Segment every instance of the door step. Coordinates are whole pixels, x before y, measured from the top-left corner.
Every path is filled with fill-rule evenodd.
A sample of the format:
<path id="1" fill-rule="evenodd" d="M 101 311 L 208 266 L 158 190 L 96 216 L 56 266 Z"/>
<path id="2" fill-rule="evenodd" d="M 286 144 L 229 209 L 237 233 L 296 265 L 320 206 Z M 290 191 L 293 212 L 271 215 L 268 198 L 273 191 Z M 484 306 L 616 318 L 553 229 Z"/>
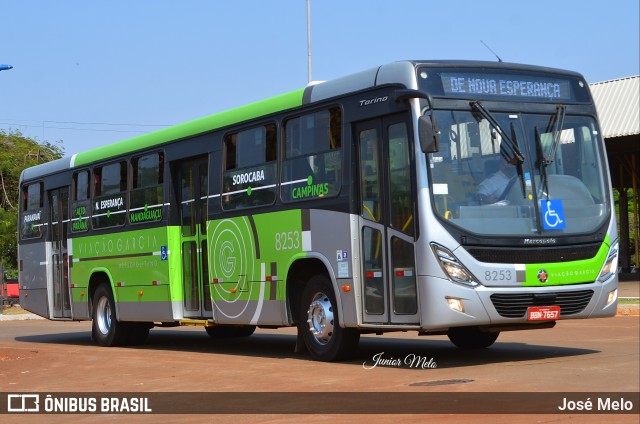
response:
<path id="1" fill-rule="evenodd" d="M 182 319 L 178 321 L 181 326 L 196 326 L 211 327 L 215 326 L 215 324 L 212 320 L 196 319 Z"/>

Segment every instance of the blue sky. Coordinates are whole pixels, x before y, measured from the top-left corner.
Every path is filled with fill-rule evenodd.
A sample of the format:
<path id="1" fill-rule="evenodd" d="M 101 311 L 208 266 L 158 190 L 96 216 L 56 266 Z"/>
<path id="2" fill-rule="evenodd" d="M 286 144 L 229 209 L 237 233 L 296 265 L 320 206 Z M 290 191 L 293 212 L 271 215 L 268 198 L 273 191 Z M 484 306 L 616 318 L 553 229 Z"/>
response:
<path id="1" fill-rule="evenodd" d="M 169 126 L 306 86 L 307 74 L 306 0 L 55 0 L 0 0 L 0 63 L 13 65 L 15 69 L 0 72 L 0 130 L 17 130 L 40 141 L 61 142 L 67 155 Z M 328 80 L 393 61 L 407 59 L 452 59 L 495 60 L 493 55 L 479 40 L 486 42 L 503 60 L 569 69 L 583 73 L 590 83 L 640 74 L 639 0 L 487 0 L 483 2 L 472 0 L 311 0 L 313 80 Z"/>

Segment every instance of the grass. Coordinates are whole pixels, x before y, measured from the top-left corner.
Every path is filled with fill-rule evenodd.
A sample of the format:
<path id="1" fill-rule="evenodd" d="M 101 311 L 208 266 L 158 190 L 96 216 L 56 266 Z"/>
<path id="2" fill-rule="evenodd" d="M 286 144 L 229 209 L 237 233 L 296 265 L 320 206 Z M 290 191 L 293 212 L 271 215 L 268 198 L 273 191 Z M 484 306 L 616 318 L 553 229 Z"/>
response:
<path id="1" fill-rule="evenodd" d="M 3 309 L 2 314 L 7 315 L 12 315 L 25 314 L 29 313 L 29 312 L 23 309 L 18 305 L 14 305 L 14 306 L 8 308 L 6 307 Z"/>
<path id="2" fill-rule="evenodd" d="M 640 304 L 640 298 L 634 297 L 636 298 L 619 298 L 618 300 L 618 304 L 623 305 L 627 305 Z"/>

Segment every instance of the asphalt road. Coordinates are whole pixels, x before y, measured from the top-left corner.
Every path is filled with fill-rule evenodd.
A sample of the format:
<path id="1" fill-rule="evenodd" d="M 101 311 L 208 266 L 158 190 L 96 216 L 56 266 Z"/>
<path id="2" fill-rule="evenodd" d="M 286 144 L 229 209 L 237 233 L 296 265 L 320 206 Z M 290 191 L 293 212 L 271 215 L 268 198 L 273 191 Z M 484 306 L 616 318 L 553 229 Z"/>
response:
<path id="1" fill-rule="evenodd" d="M 90 322 L 53 322 L 44 320 L 0 321 L 0 392 L 122 392 L 135 393 L 162 392 L 393 392 L 411 393 L 516 392 L 582 392 L 595 399 L 600 392 L 640 392 L 639 350 L 640 320 L 639 316 L 619 316 L 614 318 L 559 322 L 554 329 L 502 333 L 495 345 L 488 349 L 472 353 L 458 350 L 444 337 L 419 337 L 414 333 L 394 333 L 381 336 L 363 336 L 356 356 L 350 361 L 339 363 L 323 363 L 312 361 L 307 355 L 294 353 L 295 333 L 293 329 L 259 330 L 248 339 L 211 340 L 202 328 L 153 329 L 145 345 L 125 348 L 100 348 L 90 342 Z M 348 415 L 257 415 L 242 416 L 242 422 L 300 422 L 331 422 L 354 421 L 403 423 L 417 421 L 414 415 Z M 476 415 L 472 421 L 497 423 L 506 422 L 565 422 L 569 415 Z M 212 417 L 200 415 L 163 415 L 162 422 L 201 422 Z M 413 355 L 429 360 L 428 367 L 395 366 Z M 72 421 L 101 422 L 113 420 L 115 416 L 75 415 Z M 602 422 L 603 415 L 571 415 L 582 422 Z M 453 409 L 450 415 L 438 415 L 440 421 L 456 423 L 459 417 L 468 421 L 471 416 L 457 417 Z M 155 422 L 158 418 L 126 415 L 126 421 Z M 238 415 L 216 416 L 216 422 L 238 422 Z M 613 421 L 637 423 L 637 416 L 620 415 Z M 68 416 L 47 416 L 47 422 L 68 422 Z M 34 422 L 23 416 L 11 416 L 13 422 Z"/>

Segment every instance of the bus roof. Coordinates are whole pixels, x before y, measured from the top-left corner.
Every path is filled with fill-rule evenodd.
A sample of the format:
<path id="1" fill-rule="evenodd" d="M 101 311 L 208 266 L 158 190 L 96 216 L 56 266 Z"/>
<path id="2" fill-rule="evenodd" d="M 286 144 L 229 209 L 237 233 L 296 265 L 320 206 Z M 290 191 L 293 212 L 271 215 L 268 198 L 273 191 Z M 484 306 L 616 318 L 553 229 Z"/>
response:
<path id="1" fill-rule="evenodd" d="M 22 173 L 21 181 L 29 180 L 64 170 L 85 166 L 97 162 L 161 145 L 174 141 L 194 136 L 245 121 L 285 110 L 292 109 L 311 103 L 385 84 L 399 84 L 411 89 L 418 89 L 414 71 L 417 66 L 431 66 L 466 67 L 504 69 L 519 69 L 533 71 L 559 73 L 579 76 L 579 74 L 568 71 L 536 66 L 499 62 L 476 61 L 430 60 L 416 60 L 395 62 L 329 81 L 311 84 L 304 88 L 267 99 L 191 121 L 108 145 L 100 147 L 27 169 Z"/>
<path id="2" fill-rule="evenodd" d="M 186 138 L 212 130 L 280 111 L 296 107 L 302 104 L 303 89 L 295 91 L 205 117 L 146 134 L 109 145 L 96 148 L 73 156 L 71 162 L 72 167 L 83 166 L 94 162 L 163 144 L 175 140 Z"/>

